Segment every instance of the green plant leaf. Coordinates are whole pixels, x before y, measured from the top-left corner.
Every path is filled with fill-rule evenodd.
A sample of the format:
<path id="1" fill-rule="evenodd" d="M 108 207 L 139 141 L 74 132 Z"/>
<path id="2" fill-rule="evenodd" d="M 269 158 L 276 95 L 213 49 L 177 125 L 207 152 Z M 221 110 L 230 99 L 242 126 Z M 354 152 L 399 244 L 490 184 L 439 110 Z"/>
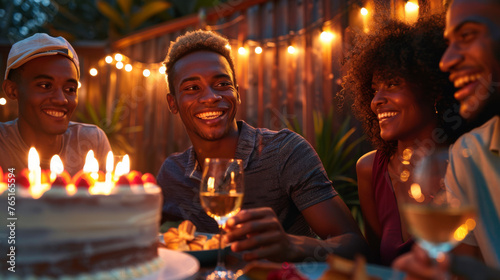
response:
<path id="1" fill-rule="evenodd" d="M 315 142 L 314 147 L 324 166 L 329 178 L 333 183 L 334 187 L 351 211 L 358 224 L 362 225 L 362 216 L 359 210 L 359 201 L 355 169 L 355 165 L 358 159 L 362 155 L 355 149 L 364 140 L 364 136 L 350 142 L 357 128 L 350 126 L 350 116 L 345 118 L 338 129 L 334 131 L 334 118 L 333 111 L 329 111 L 327 114 L 323 114 L 318 111 L 313 111 L 313 120 L 315 136 Z M 302 135 L 302 129 L 296 118 L 289 121 L 278 113 L 276 114 L 288 128 Z"/>
<path id="2" fill-rule="evenodd" d="M 95 124 L 99 126 L 100 124 L 100 119 L 96 112 L 90 103 L 86 103 L 85 105 L 87 112 L 89 115 L 91 122 L 91 123 Z"/>
<path id="3" fill-rule="evenodd" d="M 130 27 L 132 30 L 137 28 L 138 27 L 148 19 L 156 14 L 163 12 L 171 6 L 171 3 L 162 1 L 154 1 L 156 2 L 152 2 L 148 3 L 141 8 L 138 12 L 133 14 L 130 19 Z"/>
<path id="4" fill-rule="evenodd" d="M 122 17 L 119 12 L 108 3 L 103 0 L 98 0 L 96 4 L 99 11 L 105 16 L 109 19 L 117 26 L 121 28 L 125 28 L 125 23 Z"/>
<path id="5" fill-rule="evenodd" d="M 119 7 L 126 17 L 129 17 L 131 12 L 132 2 L 134 1 L 130 0 L 117 0 L 118 4 Z"/>

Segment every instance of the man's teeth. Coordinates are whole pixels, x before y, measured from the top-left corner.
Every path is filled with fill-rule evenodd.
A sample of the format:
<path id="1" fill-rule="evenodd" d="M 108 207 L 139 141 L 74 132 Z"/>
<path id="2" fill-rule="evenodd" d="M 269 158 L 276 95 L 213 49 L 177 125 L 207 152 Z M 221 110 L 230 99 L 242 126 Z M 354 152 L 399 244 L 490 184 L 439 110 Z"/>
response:
<path id="1" fill-rule="evenodd" d="M 464 76 L 459 78 L 454 81 L 454 85 L 456 88 L 460 88 L 467 84 L 475 81 L 478 80 L 481 75 L 480 74 L 476 74 L 474 75 Z"/>
<path id="2" fill-rule="evenodd" d="M 382 113 L 379 113 L 378 115 L 378 119 L 381 120 L 387 118 L 392 117 L 398 114 L 396 113 L 398 112 L 386 112 Z"/>
<path id="3" fill-rule="evenodd" d="M 45 110 L 44 112 L 49 115 L 55 117 L 62 117 L 66 114 L 64 112 L 51 110 Z"/>
<path id="4" fill-rule="evenodd" d="M 195 116 L 201 119 L 207 120 L 212 119 L 214 119 L 222 115 L 224 113 L 221 111 L 215 111 L 211 112 L 206 112 L 198 114 Z"/>

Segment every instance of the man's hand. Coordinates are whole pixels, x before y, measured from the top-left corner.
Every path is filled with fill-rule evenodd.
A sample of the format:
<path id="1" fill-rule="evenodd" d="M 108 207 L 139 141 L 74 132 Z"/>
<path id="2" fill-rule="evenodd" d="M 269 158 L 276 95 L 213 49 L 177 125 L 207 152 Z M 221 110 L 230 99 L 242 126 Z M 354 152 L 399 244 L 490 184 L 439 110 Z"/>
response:
<path id="1" fill-rule="evenodd" d="M 243 255 L 244 260 L 247 261 L 258 259 L 266 259 L 278 262 L 293 258 L 294 247 L 291 236 L 286 234 L 273 210 L 267 207 L 243 210 L 228 220 L 225 226 L 226 234 L 225 236 L 226 242 L 232 242 L 231 249 L 235 252 L 240 252 L 245 251 Z"/>
<path id="2" fill-rule="evenodd" d="M 449 256 L 443 254 L 436 260 L 432 260 L 420 246 L 414 245 L 409 253 L 404 254 L 395 260 L 392 265 L 395 269 L 405 272 L 408 276 L 404 279 L 447 279 L 449 268 Z"/>

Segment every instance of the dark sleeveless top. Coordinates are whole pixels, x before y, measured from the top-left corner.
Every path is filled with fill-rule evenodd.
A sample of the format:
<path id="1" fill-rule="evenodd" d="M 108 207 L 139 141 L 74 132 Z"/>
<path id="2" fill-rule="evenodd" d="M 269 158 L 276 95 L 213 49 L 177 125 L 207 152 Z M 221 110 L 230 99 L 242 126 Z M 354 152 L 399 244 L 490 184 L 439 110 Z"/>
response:
<path id="1" fill-rule="evenodd" d="M 381 225 L 382 233 L 380 247 L 380 252 L 381 264 L 389 266 L 396 257 L 410 250 L 413 243 L 412 238 L 403 243 L 402 235 L 401 222 L 397 202 L 390 178 L 388 172 L 388 168 L 389 158 L 377 149 L 372 170 L 372 186 L 374 189 L 375 200 L 378 218 Z"/>

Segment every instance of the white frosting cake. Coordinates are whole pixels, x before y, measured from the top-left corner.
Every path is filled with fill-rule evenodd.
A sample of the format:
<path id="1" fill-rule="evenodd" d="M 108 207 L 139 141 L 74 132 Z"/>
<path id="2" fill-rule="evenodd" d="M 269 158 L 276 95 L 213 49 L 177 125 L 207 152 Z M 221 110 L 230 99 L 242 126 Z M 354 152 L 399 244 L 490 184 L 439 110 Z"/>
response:
<path id="1" fill-rule="evenodd" d="M 37 199 L 33 198 L 25 188 L 17 187 L 15 207 L 15 244 L 6 244 L 6 240 L 14 233 L 3 224 L 0 231 L 1 248 L 0 263 L 0 278 L 12 278 L 47 279 L 64 277 L 64 279 L 134 279 L 157 269 L 160 263 L 158 258 L 157 245 L 162 198 L 160 188 L 153 184 L 148 183 L 138 186 L 117 186 L 110 195 L 99 194 L 91 195 L 85 188 L 70 196 L 64 187 L 51 189 Z M 1 204 L 0 219 L 5 223 L 10 222 L 6 205 L 8 194 L 7 189 L 0 197 Z M 15 248 L 15 273 L 8 270 L 12 263 L 8 264 L 11 247 Z"/>

